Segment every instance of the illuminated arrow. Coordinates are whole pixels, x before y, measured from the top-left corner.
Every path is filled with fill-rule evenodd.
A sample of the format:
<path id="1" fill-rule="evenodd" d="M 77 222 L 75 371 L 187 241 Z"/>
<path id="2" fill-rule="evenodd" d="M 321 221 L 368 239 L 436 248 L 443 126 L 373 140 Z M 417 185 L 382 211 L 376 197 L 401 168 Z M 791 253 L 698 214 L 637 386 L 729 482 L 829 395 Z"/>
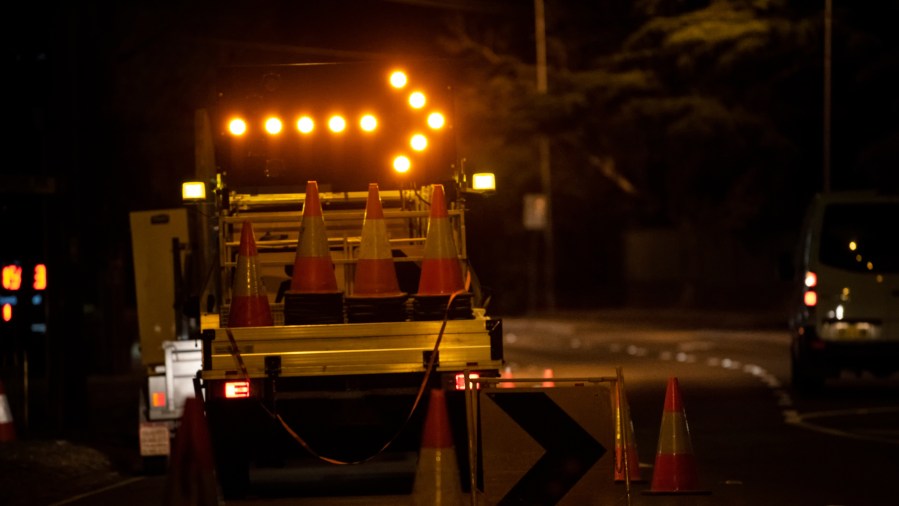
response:
<path id="1" fill-rule="evenodd" d="M 487 394 L 491 399 L 539 444 L 544 448 L 545 453 L 499 502 L 497 506 L 528 504 L 553 505 L 560 501 L 607 451 L 604 447 L 543 392 L 499 392 Z"/>

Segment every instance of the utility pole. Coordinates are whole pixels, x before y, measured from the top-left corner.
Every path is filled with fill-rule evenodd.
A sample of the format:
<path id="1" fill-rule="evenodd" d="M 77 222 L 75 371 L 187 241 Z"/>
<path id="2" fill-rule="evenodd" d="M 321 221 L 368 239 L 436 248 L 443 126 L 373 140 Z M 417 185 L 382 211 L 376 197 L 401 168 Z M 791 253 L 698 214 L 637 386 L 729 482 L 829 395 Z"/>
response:
<path id="1" fill-rule="evenodd" d="M 832 57 L 832 0 L 825 0 L 824 25 L 824 61 L 823 134 L 823 174 L 822 189 L 824 193 L 830 193 L 831 163 L 831 106 L 832 84 L 832 71 L 831 67 Z"/>
<path id="2" fill-rule="evenodd" d="M 543 230 L 545 255 L 544 270 L 544 276 L 547 310 L 555 310 L 555 271 L 553 226 L 552 211 L 552 187 L 551 180 L 550 147 L 549 138 L 544 134 L 539 134 L 538 147 L 539 167 L 542 189 L 545 196 L 545 214 L 546 222 Z M 548 94 L 545 25 L 544 0 L 535 0 L 536 75 L 537 85 L 537 92 L 542 95 Z"/>

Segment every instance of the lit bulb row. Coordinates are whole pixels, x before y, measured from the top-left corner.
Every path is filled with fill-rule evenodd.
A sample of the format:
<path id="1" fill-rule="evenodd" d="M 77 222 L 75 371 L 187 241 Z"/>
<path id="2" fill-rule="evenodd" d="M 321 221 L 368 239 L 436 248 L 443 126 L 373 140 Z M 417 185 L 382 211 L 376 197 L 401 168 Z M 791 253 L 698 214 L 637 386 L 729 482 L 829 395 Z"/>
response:
<path id="1" fill-rule="evenodd" d="M 284 129 L 284 124 L 280 117 L 271 116 L 263 120 L 263 128 L 269 135 L 279 135 Z M 339 115 L 333 115 L 326 120 L 327 128 L 333 133 L 338 134 L 347 130 L 348 124 L 346 117 Z M 235 136 L 243 136 L 248 130 L 248 125 L 246 120 L 242 118 L 232 118 L 228 124 L 228 132 Z M 374 132 L 378 127 L 379 123 L 377 118 L 371 114 L 363 114 L 358 121 L 359 129 L 364 132 Z M 296 130 L 302 134 L 310 134 L 315 130 L 316 124 L 315 120 L 309 116 L 301 116 L 295 123 Z M 427 125 L 433 130 L 442 129 L 446 123 L 445 117 L 440 112 L 433 112 L 427 116 Z"/>

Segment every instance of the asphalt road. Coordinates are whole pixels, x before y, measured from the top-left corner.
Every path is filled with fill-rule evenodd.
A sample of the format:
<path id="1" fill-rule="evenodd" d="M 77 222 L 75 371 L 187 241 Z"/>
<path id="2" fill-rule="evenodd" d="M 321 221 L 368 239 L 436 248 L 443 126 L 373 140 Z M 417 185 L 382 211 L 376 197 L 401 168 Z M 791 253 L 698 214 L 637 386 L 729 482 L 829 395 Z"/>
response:
<path id="1" fill-rule="evenodd" d="M 816 397 L 799 397 L 788 385 L 788 335 L 769 315 L 695 315 L 616 311 L 505 319 L 506 358 L 512 377 L 540 377 L 550 368 L 555 378 L 614 375 L 617 366 L 624 372 L 643 482 L 635 484 L 630 504 L 645 505 L 883 505 L 896 505 L 893 481 L 899 474 L 899 378 L 883 381 L 847 378 L 830 383 L 826 392 Z M 97 454 L 94 447 L 56 441 L 60 455 L 86 455 L 88 460 L 52 471 L 25 466 L 31 471 L 12 474 L 13 464 L 0 455 L 0 471 L 5 470 L 0 501 L 5 504 L 116 504 L 126 500 L 134 506 L 161 503 L 168 477 L 140 475 L 126 464 L 128 449 L 107 447 Z M 671 377 L 678 378 L 700 481 L 709 494 L 681 497 L 644 495 L 652 476 L 667 383 Z M 228 504 L 321 504 L 326 505 L 413 504 L 415 496 L 406 494 L 299 497 L 301 490 L 283 485 L 316 478 L 257 474 L 257 495 Z M 622 485 L 603 484 L 591 503 L 628 504 Z M 376 479 L 378 473 L 414 473 L 414 462 L 401 459 L 364 471 Z M 51 477 L 57 485 L 41 487 Z M 84 473 L 70 471 L 80 466 Z"/>

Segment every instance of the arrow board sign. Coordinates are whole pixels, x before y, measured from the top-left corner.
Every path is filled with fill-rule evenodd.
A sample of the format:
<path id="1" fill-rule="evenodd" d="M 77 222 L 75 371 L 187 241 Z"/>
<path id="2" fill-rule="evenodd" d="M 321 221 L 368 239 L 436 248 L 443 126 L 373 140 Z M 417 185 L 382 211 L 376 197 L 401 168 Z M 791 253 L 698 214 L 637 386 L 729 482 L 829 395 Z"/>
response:
<path id="1" fill-rule="evenodd" d="M 602 384 L 593 386 L 501 389 L 480 392 L 481 452 L 484 481 L 484 497 L 490 505 L 577 505 L 608 504 L 624 494 L 623 488 L 615 488 L 613 471 L 614 459 L 614 421 L 609 385 Z"/>

